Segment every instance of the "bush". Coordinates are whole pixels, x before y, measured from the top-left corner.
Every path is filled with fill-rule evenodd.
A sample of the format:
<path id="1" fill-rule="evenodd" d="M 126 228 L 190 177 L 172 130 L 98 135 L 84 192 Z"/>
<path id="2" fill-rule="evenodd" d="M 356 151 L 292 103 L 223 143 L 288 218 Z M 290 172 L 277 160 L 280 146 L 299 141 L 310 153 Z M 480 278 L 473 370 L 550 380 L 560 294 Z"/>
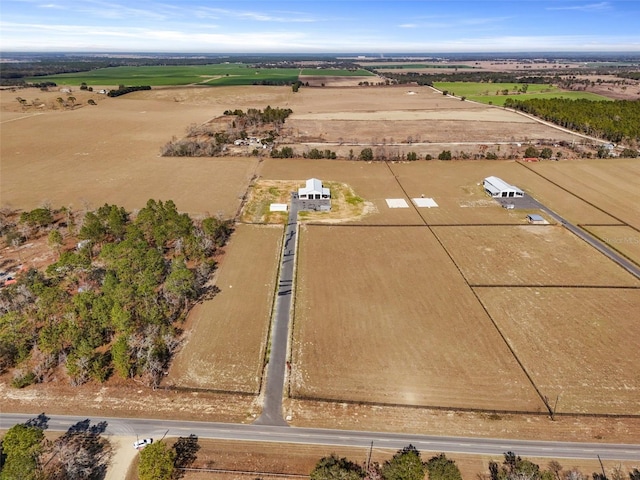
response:
<path id="1" fill-rule="evenodd" d="M 452 156 L 451 151 L 447 150 L 443 150 L 438 156 L 438 159 L 441 160 L 452 160 Z"/>
<path id="2" fill-rule="evenodd" d="M 30 371 L 23 374 L 19 373 L 12 379 L 11 385 L 16 388 L 20 389 L 35 383 L 36 379 L 34 372 Z"/>
<path id="3" fill-rule="evenodd" d="M 373 160 L 373 152 L 371 148 L 365 148 L 360 152 L 359 157 L 360 160 L 369 161 Z"/>

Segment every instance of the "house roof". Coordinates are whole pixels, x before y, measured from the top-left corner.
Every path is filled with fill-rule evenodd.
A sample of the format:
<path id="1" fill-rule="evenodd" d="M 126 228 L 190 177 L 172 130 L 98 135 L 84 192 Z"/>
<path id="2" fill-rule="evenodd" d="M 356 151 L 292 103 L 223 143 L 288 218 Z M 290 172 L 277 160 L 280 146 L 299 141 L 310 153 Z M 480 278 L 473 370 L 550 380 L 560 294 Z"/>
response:
<path id="1" fill-rule="evenodd" d="M 544 219 L 541 215 L 535 214 L 531 214 L 527 215 L 527 218 L 532 221 L 544 221 Z"/>
<path id="2" fill-rule="evenodd" d="M 322 181 L 316 178 L 311 178 L 306 181 L 306 186 L 299 189 L 299 193 L 303 194 L 314 193 L 329 195 L 331 190 L 322 187 Z"/>

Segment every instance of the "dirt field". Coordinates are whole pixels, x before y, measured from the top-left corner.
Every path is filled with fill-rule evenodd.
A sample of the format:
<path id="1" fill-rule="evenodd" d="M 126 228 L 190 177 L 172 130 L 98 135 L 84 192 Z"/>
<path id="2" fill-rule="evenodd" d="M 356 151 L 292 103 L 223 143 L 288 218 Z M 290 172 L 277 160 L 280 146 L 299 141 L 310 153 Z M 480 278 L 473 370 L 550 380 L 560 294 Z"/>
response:
<path id="1" fill-rule="evenodd" d="M 522 144 L 534 139 L 579 140 L 575 135 L 557 130 L 512 112 L 503 109 L 447 97 L 429 87 L 400 86 L 396 87 L 381 87 L 301 91 L 290 103 L 294 113 L 286 122 L 280 142 L 294 145 L 300 142 L 328 142 L 345 143 L 356 147 L 366 145 L 384 145 L 391 151 L 395 143 L 406 143 L 400 147 L 402 152 L 415 151 L 423 155 L 429 153 L 437 155 L 442 149 L 441 145 L 429 147 L 429 143 L 469 142 L 476 143 L 513 142 Z M 457 151 L 477 151 L 476 145 L 459 145 Z"/>
<path id="2" fill-rule="evenodd" d="M 544 407 L 461 276 L 427 228 L 323 227 L 306 226 L 302 231 L 296 297 L 291 390 L 293 396 L 423 406 L 433 406 L 515 411 L 542 411 Z M 496 377 L 505 375 L 510 380 L 496 382 Z M 441 301 L 445 298 L 456 298 L 455 302 Z"/>
<path id="3" fill-rule="evenodd" d="M 434 231 L 454 260 L 467 280 L 472 285 L 515 285 L 620 286 L 640 286 L 640 281 L 563 227 L 558 225 L 525 225 L 513 226 L 434 227 Z"/>
<path id="4" fill-rule="evenodd" d="M 36 115 L 5 119 L 5 108 L 13 107 L 13 94 L 2 91 L 0 95 L 2 112 L 1 142 L 2 176 L 0 181 L 1 205 L 27 209 L 34 208 L 46 200 L 54 206 L 73 205 L 76 209 L 87 204 L 96 207 L 106 203 L 114 203 L 130 209 L 141 208 L 149 198 L 173 200 L 181 211 L 234 216 L 257 163 L 256 159 L 164 158 L 158 157 L 160 147 L 174 135 L 181 136 L 189 123 L 204 121 L 211 117 L 211 108 L 148 100 L 143 97 L 107 98 L 100 101 L 97 106 L 78 107 L 73 111 L 48 110 Z"/>
<path id="5" fill-rule="evenodd" d="M 578 160 L 567 162 L 546 162 L 529 165 L 536 172 L 603 210 L 635 228 L 640 229 L 640 163 L 637 159 L 616 159 L 614 160 Z"/>
<path id="6" fill-rule="evenodd" d="M 637 340 L 640 333 L 636 315 L 640 308 L 640 289 L 488 288 L 478 288 L 477 292 L 481 300 L 542 393 L 548 397 L 552 405 L 558 396 L 557 412 L 565 413 L 640 414 L 640 351 Z"/>
<path id="7" fill-rule="evenodd" d="M 628 226 L 589 226 L 584 228 L 611 247 L 640 266 L 640 232 Z"/>
<path id="8" fill-rule="evenodd" d="M 260 228 L 248 225 L 238 225 L 226 252 L 219 272 L 216 277 L 216 285 L 222 290 L 215 298 L 199 305 L 190 313 L 187 340 L 173 362 L 168 376 L 163 385 L 257 394 L 260 387 L 266 345 L 281 245 L 282 229 L 276 226 Z"/>

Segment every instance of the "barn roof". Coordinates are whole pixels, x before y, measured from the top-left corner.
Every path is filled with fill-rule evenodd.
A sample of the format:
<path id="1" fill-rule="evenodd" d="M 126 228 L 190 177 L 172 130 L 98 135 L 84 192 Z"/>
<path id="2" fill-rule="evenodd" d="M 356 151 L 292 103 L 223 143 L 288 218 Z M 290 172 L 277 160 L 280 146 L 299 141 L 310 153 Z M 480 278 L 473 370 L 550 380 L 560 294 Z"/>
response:
<path id="1" fill-rule="evenodd" d="M 509 184 L 498 177 L 493 176 L 489 176 L 484 179 L 484 187 L 488 189 L 493 193 L 497 193 L 503 191 L 508 191 L 510 190 L 524 193 L 519 188 Z"/>

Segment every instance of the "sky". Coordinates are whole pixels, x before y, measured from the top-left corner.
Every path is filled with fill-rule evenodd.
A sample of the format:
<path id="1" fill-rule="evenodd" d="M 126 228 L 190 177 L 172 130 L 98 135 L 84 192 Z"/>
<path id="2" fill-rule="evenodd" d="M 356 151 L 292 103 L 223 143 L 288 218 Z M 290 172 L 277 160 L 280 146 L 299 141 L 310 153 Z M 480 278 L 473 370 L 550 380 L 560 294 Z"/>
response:
<path id="1" fill-rule="evenodd" d="M 239 0 L 216 1 L 200 0 L 171 1 L 149 0 L 0 0 L 0 52 L 36 51 L 114 52 L 263 53 L 368 53 L 374 54 L 458 52 L 546 52 L 569 51 L 602 52 L 640 52 L 640 0 L 612 1 L 586 0 L 516 1 L 408 0 L 331 0 L 263 1 Z"/>

